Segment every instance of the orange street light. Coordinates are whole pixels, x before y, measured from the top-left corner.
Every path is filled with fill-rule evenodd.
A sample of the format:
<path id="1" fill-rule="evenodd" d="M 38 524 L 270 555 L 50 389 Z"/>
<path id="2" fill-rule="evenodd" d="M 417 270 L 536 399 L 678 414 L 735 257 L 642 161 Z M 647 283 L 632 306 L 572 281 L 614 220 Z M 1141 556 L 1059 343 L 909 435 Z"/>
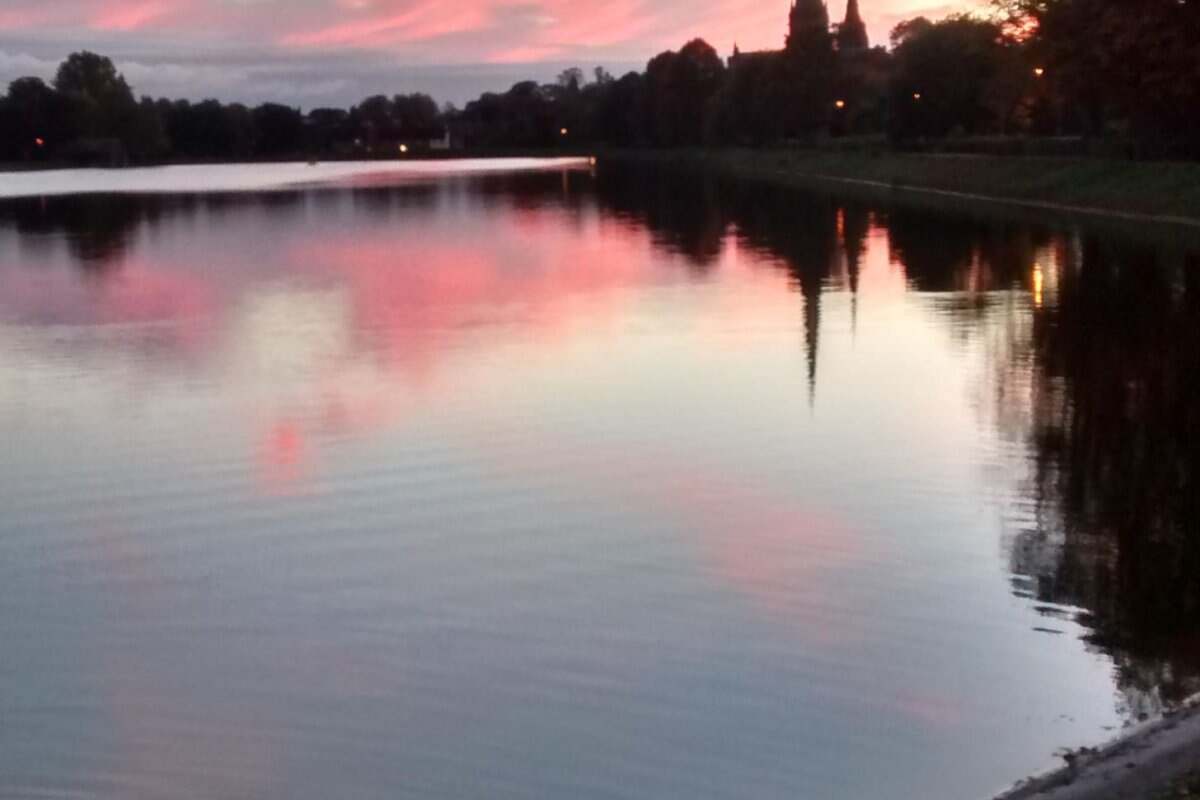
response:
<path id="1" fill-rule="evenodd" d="M 1045 75 L 1045 68 L 1038 66 L 1033 71 L 1036 77 L 1040 78 Z"/>
<path id="2" fill-rule="evenodd" d="M 401 154 L 405 154 L 407 153 L 409 148 L 408 148 L 407 144 L 402 144 L 399 146 L 399 150 Z"/>
<path id="3" fill-rule="evenodd" d="M 844 100 L 838 99 L 835 103 L 836 108 L 840 110 L 846 108 L 846 103 Z"/>
<path id="4" fill-rule="evenodd" d="M 560 135 L 564 137 L 568 136 L 569 132 L 569 128 L 564 127 L 560 129 Z"/>
<path id="5" fill-rule="evenodd" d="M 915 92 L 912 96 L 914 100 L 919 102 L 922 98 L 922 94 L 919 92 Z"/>

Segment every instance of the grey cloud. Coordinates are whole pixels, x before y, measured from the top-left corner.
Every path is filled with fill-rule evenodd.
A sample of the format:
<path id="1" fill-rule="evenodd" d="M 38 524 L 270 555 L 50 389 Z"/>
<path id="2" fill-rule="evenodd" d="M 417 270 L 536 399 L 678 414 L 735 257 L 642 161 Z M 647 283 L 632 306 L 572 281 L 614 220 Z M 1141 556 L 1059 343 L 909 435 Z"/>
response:
<path id="1" fill-rule="evenodd" d="M 138 95 L 198 100 L 212 97 L 228 102 L 256 103 L 269 101 L 310 108 L 322 106 L 348 106 L 370 95 L 420 91 L 431 94 L 439 101 L 461 105 L 485 91 L 504 91 L 519 80 L 549 81 L 569 65 L 589 69 L 598 64 L 618 74 L 643 65 L 625 62 L 557 62 L 506 65 L 403 65 L 389 58 L 373 54 L 308 55 L 226 48 L 215 58 L 209 52 L 183 52 L 170 56 L 145 48 L 122 53 L 123 48 L 89 47 L 112 57 Z M 51 79 L 61 59 L 79 46 L 72 44 L 56 47 L 42 43 L 17 47 L 0 41 L 0 85 L 27 75 Z"/>

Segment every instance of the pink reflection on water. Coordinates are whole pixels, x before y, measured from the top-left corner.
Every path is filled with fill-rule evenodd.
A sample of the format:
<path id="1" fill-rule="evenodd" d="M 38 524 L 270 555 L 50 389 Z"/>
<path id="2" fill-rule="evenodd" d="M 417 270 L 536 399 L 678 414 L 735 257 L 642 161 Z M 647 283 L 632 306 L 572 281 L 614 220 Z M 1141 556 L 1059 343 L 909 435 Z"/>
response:
<path id="1" fill-rule="evenodd" d="M 757 614 L 812 643 L 828 647 L 854 645 L 860 634 L 835 617 L 830 617 L 820 605 L 834 593 L 834 583 L 881 556 L 870 551 L 863 534 L 848 517 L 807 496 L 803 490 L 790 490 L 756 478 L 752 471 L 732 472 L 708 464 L 681 449 L 665 449 L 651 442 L 628 442 L 619 447 L 610 442 L 591 440 L 540 448 L 540 437 L 516 437 L 486 427 L 472 433 L 473 457 L 504 480 L 553 481 L 564 492 L 581 495 L 598 507 L 622 509 L 649 522 L 653 529 L 671 532 L 695 552 L 715 583 L 748 599 Z M 576 455 L 564 460 L 563 451 Z"/>
<path id="2" fill-rule="evenodd" d="M 309 473 L 309 447 L 306 441 L 306 434 L 302 426 L 292 419 L 282 419 L 273 424 L 259 448 L 259 461 L 261 472 L 260 487 L 269 494 L 282 494 L 299 484 Z"/>
<path id="3" fill-rule="evenodd" d="M 948 694 L 934 694 L 927 692 L 921 693 L 912 688 L 895 698 L 892 704 L 892 710 L 900 713 L 925 727 L 946 729 L 956 727 L 962 723 L 963 705 L 960 701 L 954 699 Z"/>
<path id="4" fill-rule="evenodd" d="M 159 339 L 182 353 L 201 354 L 213 345 L 211 318 L 227 301 L 217 285 L 196 272 L 182 268 L 166 268 L 131 257 L 115 274 L 83 278 L 70 271 L 59 269 L 44 272 L 18 269 L 0 269 L 0 314 L 6 317 L 33 322 L 39 325 L 63 325 L 77 327 L 147 325 L 160 326 Z"/>
<path id="5" fill-rule="evenodd" d="M 84 530 L 57 558 L 63 587 L 90 587 L 99 626 L 77 643 L 88 664 L 89 688 L 75 701 L 85 705 L 95 701 L 107 725 L 101 732 L 104 741 L 93 746 L 104 756 L 93 765 L 86 782 L 63 789 L 61 796 L 90 796 L 90 791 L 115 792 L 114 796 L 195 798 L 268 796 L 276 792 L 283 777 L 276 740 L 260 733 L 266 729 L 261 708 L 219 696 L 201 695 L 189 679 L 204 662 L 225 666 L 229 652 L 213 653 L 201 638 L 181 646 L 148 646 L 132 633 L 147 625 L 164 632 L 177 631 L 203 618 L 207 598 L 196 586 L 180 580 L 174 565 L 156 549 L 151 535 L 134 527 L 138 513 L 121 501 L 110 502 L 83 521 Z M 179 663 L 181 655 L 195 663 Z"/>
<path id="6" fill-rule="evenodd" d="M 521 221 L 500 239 L 453 241 L 420 236 L 400 237 L 388 232 L 297 246 L 288 261 L 314 273 L 330 273 L 342 279 L 352 295 L 355 327 L 388 356 L 393 364 L 427 376 L 441 354 L 453 344 L 445 335 L 457 336 L 485 323 L 516 322 L 524 335 L 533 334 L 549 346 L 581 319 L 591 323 L 618 312 L 620 288 L 643 284 L 659 266 L 652 258 L 647 238 L 619 225 L 603 225 L 603 230 L 580 235 L 558 221 L 542 220 L 555 212 L 524 210 L 514 215 Z"/>
<path id="7" fill-rule="evenodd" d="M 347 345 L 335 356 L 304 365 L 300 384 L 257 404 L 250 448 L 261 467 L 261 486 L 272 494 L 314 476 L 327 440 L 369 436 L 406 418 L 414 391 L 431 398 L 446 393 L 459 374 L 445 365 L 460 357 L 479 364 L 508 346 L 552 358 L 583 336 L 597 343 L 628 319 L 629 302 L 656 285 L 668 286 L 698 279 L 680 259 L 656 246 L 646 228 L 595 211 L 519 205 L 503 208 L 504 224 L 472 218 L 453 231 L 392 224 L 293 226 L 276 249 L 250 251 L 264 263 L 236 263 L 248 231 L 232 228 L 219 247 L 216 270 L 203 262 L 201 253 L 155 248 L 151 239 L 138 237 L 115 270 L 86 279 L 66 270 L 0 269 L 0 310 L 71 324 L 160 323 L 177 349 L 210 360 L 206 367 L 217 371 L 243 343 L 233 325 L 256 291 L 285 275 L 290 282 L 272 286 L 272 292 L 298 289 L 346 296 L 348 315 L 333 322 Z M 765 321 L 797 320 L 802 307 L 798 295 L 790 289 L 786 266 L 760 253 L 741 252 L 736 235 L 717 233 L 715 272 L 726 284 L 721 291 L 690 294 L 687 308 L 670 304 L 691 337 L 713 351 L 752 348 L 755 327 Z M 903 269 L 888 262 L 884 232 L 873 227 L 857 283 L 860 291 L 887 302 L 905 291 Z M 262 342 L 262 358 L 271 359 L 286 342 Z M 298 328 L 290 339 L 309 335 Z"/>
<path id="8" fill-rule="evenodd" d="M 333 282 L 348 298 L 351 351 L 346 360 L 312 369 L 306 388 L 267 421 L 260 453 L 278 452 L 278 431 L 284 426 L 310 445 L 305 451 L 310 470 L 278 472 L 278 459 L 265 459 L 275 477 L 291 484 L 311 474 L 321 441 L 331 437 L 366 436 L 403 419 L 410 390 L 435 395 L 447 389 L 437 383 L 446 360 L 465 353 L 478 362 L 480 353 L 514 344 L 533 346 L 547 355 L 567 346 L 576 332 L 598 335 L 621 318 L 627 288 L 667 279 L 646 235 L 625 225 L 596 221 L 584 233 L 551 219 L 562 212 L 525 208 L 516 214 L 522 222 L 480 243 L 465 231 L 463 241 L 384 230 L 299 242 L 285 255 L 285 263 L 319 283 Z M 363 360 L 377 370 L 363 380 Z"/>
<path id="9" fill-rule="evenodd" d="M 267 399 L 247 445 L 256 456 L 258 491 L 272 497 L 299 495 L 320 468 L 322 449 L 331 437 L 368 437 L 405 419 L 404 391 L 418 384 L 443 397 L 447 387 L 434 385 L 448 360 L 468 346 L 481 361 L 516 341 L 547 357 L 561 352 L 575 335 L 598 338 L 627 311 L 627 288 L 678 279 L 643 231 L 609 222 L 585 220 L 581 228 L 563 224 L 557 212 L 523 208 L 499 239 L 482 240 L 469 229 L 458 239 L 384 230 L 311 233 L 290 245 L 281 262 L 318 282 L 328 278 L 349 298 L 350 349 L 328 363 L 308 367 L 299 389 Z M 658 529 L 671 531 L 693 552 L 716 587 L 743 597 L 756 615 L 821 649 L 853 647 L 860 632 L 818 609 L 848 573 L 879 556 L 851 520 L 797 490 L 709 466 L 682 449 L 664 451 L 661 444 L 584 441 L 548 449 L 535 437 L 477 435 L 473 452 L 498 477 L 537 482 L 554 475 L 570 491 L 641 516 Z M 254 738 L 254 709 L 197 706 L 169 678 L 170 673 L 111 649 L 102 671 L 117 678 L 110 696 L 117 740 L 127 763 L 118 774 L 187 777 L 177 788 L 200 796 L 265 794 L 277 778 L 273 752 Z M 1 271 L 13 310 L 36 308 L 51 317 L 81 324 L 168 322 L 186 347 L 212 353 L 228 336 L 204 337 L 210 323 L 232 315 L 252 289 L 185 264 L 147 263 L 134 253 L 115 276 L 93 284 L 56 272 L 47 281 L 25 272 Z M 799 304 L 784 270 L 737 250 L 735 237 L 725 236 L 718 269 L 739 282 L 698 299 L 684 323 L 705 348 L 738 347 L 730 332 L 764 320 L 798 320 Z M 298 670 L 313 688 L 328 680 L 372 689 L 395 679 L 367 651 L 292 645 Z M 905 292 L 903 269 L 886 259 L 886 244 L 875 237 L 866 257 L 858 290 L 880 299 Z M 893 708 L 923 726 L 956 724 L 958 708 L 944 697 L 903 696 Z M 129 538 L 108 557 L 134 560 L 144 577 L 156 570 Z M 562 461 L 562 452 L 587 453 L 586 459 Z M 167 599 L 143 592 L 138 605 Z M 221 764 L 220 775 L 205 775 L 204 766 Z M 364 379 L 360 360 L 374 369 Z"/>

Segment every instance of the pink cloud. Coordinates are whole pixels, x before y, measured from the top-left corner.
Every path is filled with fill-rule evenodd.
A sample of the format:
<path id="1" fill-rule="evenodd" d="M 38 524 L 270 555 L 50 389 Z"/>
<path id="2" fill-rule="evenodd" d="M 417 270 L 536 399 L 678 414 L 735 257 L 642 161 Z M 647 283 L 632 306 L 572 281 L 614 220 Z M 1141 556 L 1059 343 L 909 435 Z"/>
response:
<path id="1" fill-rule="evenodd" d="M 149 0 L 145 2 L 136 2 L 124 4 L 118 3 L 106 3 L 98 14 L 90 20 L 90 26 L 98 30 L 119 31 L 133 31 L 143 28 L 150 22 L 166 15 L 171 9 L 170 5 L 162 0 Z"/>
<path id="2" fill-rule="evenodd" d="M 5 0 L 0 11 L 0 31 L 75 34 L 85 43 L 87 33 L 118 34 L 130 43 L 157 44 L 150 35 L 167 31 L 201 42 L 224 36 L 251 45 L 278 46 L 288 50 L 384 50 L 401 63 L 502 63 L 619 60 L 644 61 L 663 49 L 677 48 L 689 39 L 702 36 L 722 52 L 729 52 L 735 42 L 744 49 L 775 48 L 783 44 L 789 0 L 624 0 L 586 4 L 571 0 L 460 0 L 450 3 L 428 0 L 258 0 L 251 2 L 210 0 Z M 987 5 L 985 0 L 864 0 L 863 11 L 875 41 L 883 43 L 895 22 L 920 14 L 938 17 Z M 829 5 L 835 22 L 844 12 L 845 2 L 836 0 Z"/>
<path id="3" fill-rule="evenodd" d="M 582 7 L 567 0 L 547 0 L 544 5 L 553 24 L 543 26 L 537 32 L 538 38 L 570 45 L 588 47 L 601 47 L 630 42 L 654 30 L 665 13 L 661 7 L 646 3 L 641 0 L 615 0 L 609 3 Z"/>
<path id="4" fill-rule="evenodd" d="M 446 4 L 428 1 L 403 10 L 388 10 L 383 16 L 369 17 L 320 27 L 315 30 L 296 32 L 283 36 L 280 41 L 284 46 L 303 47 L 380 47 L 398 43 L 418 41 L 478 30 L 488 26 L 488 11 L 482 4 L 468 5 L 463 3 L 449 8 Z"/>
<path id="5" fill-rule="evenodd" d="M 49 11 L 39 8 L 20 8 L 18 9 L 0 9 L 0 30 L 18 30 L 30 28 L 45 23 L 50 17 Z"/>
<path id="6" fill-rule="evenodd" d="M 704 36 L 721 49 L 730 50 L 734 41 L 750 47 L 778 47 L 784 39 L 787 8 L 766 6 L 759 0 L 708 0 L 702 3 L 667 3 L 644 0 L 613 0 L 609 3 L 582 5 L 572 0 L 534 0 L 520 4 L 504 0 L 464 0 L 451 6 L 431 0 L 334 0 L 326 8 L 279 38 L 281 45 L 296 48 L 348 48 L 383 49 L 396 45 L 441 39 L 439 50 L 445 50 L 448 60 L 482 60 L 494 63 L 514 63 L 576 58 L 584 54 L 646 58 L 663 49 L 678 47 L 691 37 Z M 480 41 L 486 41 L 481 55 Z"/>

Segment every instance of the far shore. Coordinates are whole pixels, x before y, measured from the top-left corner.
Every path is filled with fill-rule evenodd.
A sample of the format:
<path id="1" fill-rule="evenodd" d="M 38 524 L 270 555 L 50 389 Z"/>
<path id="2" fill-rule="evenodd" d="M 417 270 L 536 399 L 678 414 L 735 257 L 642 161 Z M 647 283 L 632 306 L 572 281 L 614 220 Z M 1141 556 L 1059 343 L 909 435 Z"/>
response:
<path id="1" fill-rule="evenodd" d="M 275 162 L 221 162 L 217 163 L 323 163 L 376 161 L 381 165 L 408 162 L 511 158 L 545 159 L 599 156 L 603 161 L 707 169 L 726 175 L 786 185 L 860 191 L 874 195 L 909 195 L 959 206 L 1007 206 L 1058 215 L 1088 216 L 1124 224 L 1150 223 L 1200 230 L 1200 164 L 1016 155 L 965 155 L 946 153 L 909 153 L 893 151 L 843 151 L 801 148 L 668 150 L 591 148 L 583 145 L 541 150 L 462 150 L 413 153 L 403 158 L 357 158 L 297 156 Z M 64 163 L 0 164 L 0 174 L 85 168 Z M 138 166 L 189 166 L 214 162 L 172 161 Z"/>
<path id="2" fill-rule="evenodd" d="M 403 156 L 392 154 L 322 154 L 296 153 L 277 158 L 213 159 L 171 159 L 121 164 L 77 163 L 66 161 L 16 162 L 0 162 L 0 176 L 6 173 L 39 172 L 82 169 L 96 169 L 119 170 L 160 167 L 314 163 L 324 164 L 376 162 L 383 166 L 403 162 L 446 161 L 486 159 L 529 158 L 547 159 L 587 157 L 594 154 L 596 148 L 576 147 L 563 147 L 552 149 L 506 148 L 438 150 L 415 150 Z"/>
<path id="3" fill-rule="evenodd" d="M 450 161 L 418 160 L 307 162 L 303 161 L 237 164 L 178 165 L 113 169 L 81 169 L 10 173 L 0 184 L 0 199 L 42 198 L 83 195 L 143 195 L 285 191 L 324 185 L 339 186 L 348 181 L 369 180 L 381 176 L 418 180 L 451 175 L 478 175 L 515 170 L 587 169 L 589 159 L 577 157 L 548 158 L 479 158 Z"/>
<path id="4" fill-rule="evenodd" d="M 1116 221 L 1162 223 L 1200 229 L 1200 163 L 1141 162 L 1088 158 L 901 153 L 892 151 L 860 152 L 790 149 L 698 149 L 679 151 L 611 150 L 604 157 L 622 161 L 708 168 L 724 174 L 781 184 L 854 187 L 875 193 L 921 194 L 963 204 L 1005 204 L 1054 213 L 1105 217 Z"/>

